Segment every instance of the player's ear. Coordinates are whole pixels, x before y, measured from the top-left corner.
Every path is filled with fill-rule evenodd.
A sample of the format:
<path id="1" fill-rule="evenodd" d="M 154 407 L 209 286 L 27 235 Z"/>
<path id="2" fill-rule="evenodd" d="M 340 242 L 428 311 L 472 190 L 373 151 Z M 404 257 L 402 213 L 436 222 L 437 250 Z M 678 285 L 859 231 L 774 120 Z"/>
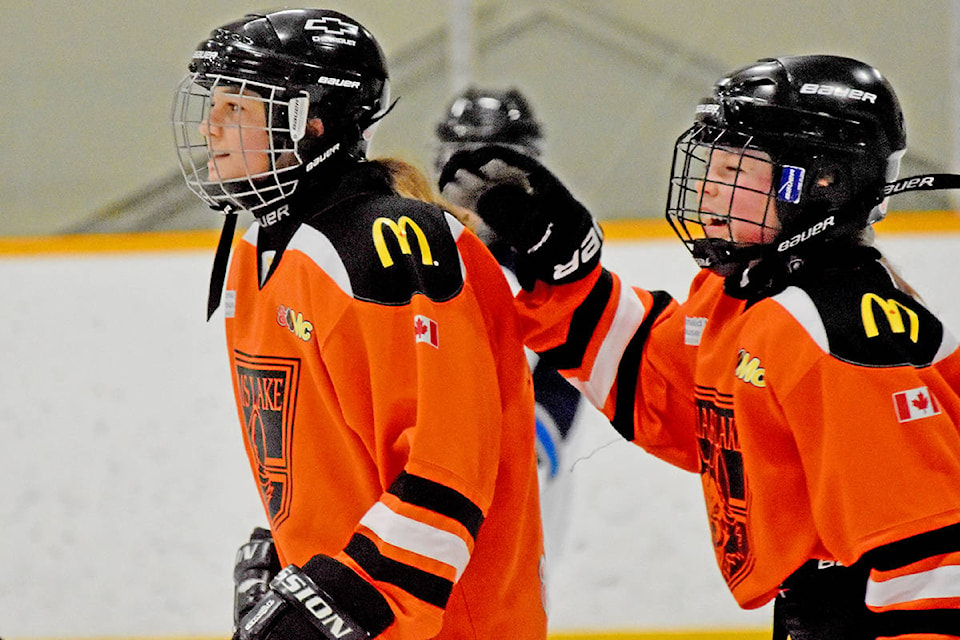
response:
<path id="1" fill-rule="evenodd" d="M 311 137 L 321 137 L 324 132 L 324 126 L 322 120 L 319 118 L 311 118 L 307 124 L 307 135 Z"/>

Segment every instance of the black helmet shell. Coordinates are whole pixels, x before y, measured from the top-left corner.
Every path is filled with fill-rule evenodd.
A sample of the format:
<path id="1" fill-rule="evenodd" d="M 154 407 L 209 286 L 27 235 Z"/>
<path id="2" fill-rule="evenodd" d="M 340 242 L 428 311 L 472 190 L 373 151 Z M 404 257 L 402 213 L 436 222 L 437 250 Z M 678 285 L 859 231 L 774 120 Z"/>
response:
<path id="1" fill-rule="evenodd" d="M 763 59 L 727 75 L 715 84 L 713 97 L 698 109 L 698 119 L 759 137 L 772 147 L 801 144 L 813 147 L 865 153 L 886 160 L 889 155 L 907 146 L 903 115 L 898 98 L 887 80 L 873 66 L 848 58 L 824 55 Z M 709 109 L 708 104 L 718 104 L 719 109 Z"/>
<path id="2" fill-rule="evenodd" d="M 535 146 L 542 137 L 541 125 L 536 119 L 528 101 L 517 89 L 493 90 L 470 87 L 457 97 L 449 104 L 444 119 L 437 125 L 436 134 L 440 142 L 459 143 L 507 144 L 522 146 Z"/>
<path id="3" fill-rule="evenodd" d="M 201 77 L 208 74 L 226 75 L 286 89 L 289 94 L 304 92 L 310 97 L 312 111 L 333 111 L 322 107 L 330 103 L 336 111 L 346 111 L 361 130 L 383 115 L 389 99 L 388 75 L 385 55 L 373 35 L 355 20 L 337 11 L 313 9 L 288 9 L 266 14 L 251 14 L 215 29 L 207 40 L 199 44 L 189 68 Z"/>

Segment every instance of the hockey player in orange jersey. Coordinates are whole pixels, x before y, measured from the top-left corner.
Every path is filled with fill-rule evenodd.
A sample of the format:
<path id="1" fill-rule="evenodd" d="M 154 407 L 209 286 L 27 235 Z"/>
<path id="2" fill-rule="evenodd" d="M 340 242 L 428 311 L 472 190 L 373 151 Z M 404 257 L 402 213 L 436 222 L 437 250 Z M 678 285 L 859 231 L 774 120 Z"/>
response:
<path id="1" fill-rule="evenodd" d="M 960 352 L 953 336 L 872 247 L 872 223 L 886 215 L 886 195 L 922 184 L 939 189 L 943 175 L 893 183 L 905 148 L 905 129 L 897 95 L 876 69 L 855 60 L 831 56 L 796 56 L 761 60 L 724 76 L 696 109 L 694 124 L 676 142 L 666 217 L 701 267 L 683 304 L 664 293 L 629 286 L 599 263 L 601 236 L 589 213 L 544 166 L 508 149 L 487 149 L 454 156 L 440 180 L 445 188 L 474 188 L 478 214 L 517 249 L 517 264 L 530 284 L 518 297 L 527 344 L 560 369 L 624 436 L 657 456 L 701 476 L 717 562 L 739 605 L 753 609 L 774 599 L 775 637 L 797 639 L 960 638 Z"/>
<path id="2" fill-rule="evenodd" d="M 210 314 L 216 309 L 237 211 L 250 211 L 256 219 L 232 252 L 223 300 L 230 365 L 244 441 L 271 530 L 257 529 L 237 556 L 235 638 L 265 640 L 340 638 L 546 638 L 542 577 L 543 546 L 537 488 L 532 380 L 523 349 L 518 316 L 508 312 L 513 295 L 497 263 L 474 234 L 436 205 L 400 197 L 393 191 L 389 167 L 365 158 L 372 127 L 390 110 L 388 73 L 382 51 L 371 33 L 348 16 L 328 10 L 293 9 L 242 18 L 216 29 L 198 47 L 174 104 L 174 131 L 187 185 L 203 200 L 228 214 L 211 285 Z"/>

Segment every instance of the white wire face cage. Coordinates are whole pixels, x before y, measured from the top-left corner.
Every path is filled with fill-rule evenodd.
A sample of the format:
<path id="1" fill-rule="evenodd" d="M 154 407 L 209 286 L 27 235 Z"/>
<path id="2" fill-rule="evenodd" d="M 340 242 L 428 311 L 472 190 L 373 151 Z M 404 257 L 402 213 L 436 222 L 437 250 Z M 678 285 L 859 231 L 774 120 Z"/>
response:
<path id="1" fill-rule="evenodd" d="M 177 89 L 172 116 L 175 143 L 182 173 L 189 189 L 215 210 L 247 210 L 255 215 L 262 210 L 268 210 L 293 193 L 297 186 L 299 174 L 294 171 L 303 164 L 296 143 L 305 135 L 308 101 L 306 96 L 285 100 L 278 100 L 282 87 L 222 75 L 191 73 L 184 77 Z"/>
<path id="2" fill-rule="evenodd" d="M 779 186 L 774 178 L 776 166 L 768 154 L 755 145 L 751 137 L 713 126 L 697 124 L 681 135 L 675 146 L 666 213 L 668 221 L 687 247 L 697 257 L 694 247 L 702 241 L 712 243 L 722 242 L 734 246 L 751 246 L 759 243 L 736 241 L 733 232 L 734 228 L 754 227 L 754 237 L 766 239 L 759 244 L 770 242 L 780 230 L 776 210 L 777 197 L 798 201 L 802 187 L 802 169 L 794 183 L 784 184 L 787 174 L 781 173 Z M 769 189 L 761 190 L 741 182 L 745 163 L 762 163 L 769 166 L 771 181 Z M 706 193 L 722 194 L 713 196 L 705 203 Z"/>

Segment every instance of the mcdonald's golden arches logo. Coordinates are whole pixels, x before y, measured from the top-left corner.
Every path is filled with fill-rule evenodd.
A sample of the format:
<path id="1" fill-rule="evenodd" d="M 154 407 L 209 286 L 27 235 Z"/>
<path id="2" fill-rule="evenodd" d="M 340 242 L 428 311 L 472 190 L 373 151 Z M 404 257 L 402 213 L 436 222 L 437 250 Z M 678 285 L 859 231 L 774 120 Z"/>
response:
<path id="1" fill-rule="evenodd" d="M 392 266 L 394 262 L 384 238 L 384 226 L 388 227 L 397 239 L 402 253 L 408 255 L 412 254 L 409 235 L 411 231 L 416 238 L 420 251 L 422 263 L 428 266 L 433 264 L 432 252 L 423 230 L 410 217 L 403 215 L 396 222 L 386 217 L 379 217 L 373 222 L 372 232 L 374 244 L 381 262 L 384 268 Z"/>
<path id="2" fill-rule="evenodd" d="M 893 333 L 905 333 L 909 325 L 909 336 L 912 343 L 917 343 L 919 338 L 919 318 L 916 312 L 894 299 L 885 299 L 874 293 L 866 293 L 861 300 L 861 313 L 863 325 L 868 339 L 880 335 L 875 316 L 875 308 L 879 307 L 886 319 Z M 905 324 L 904 313 L 907 318 Z"/>

